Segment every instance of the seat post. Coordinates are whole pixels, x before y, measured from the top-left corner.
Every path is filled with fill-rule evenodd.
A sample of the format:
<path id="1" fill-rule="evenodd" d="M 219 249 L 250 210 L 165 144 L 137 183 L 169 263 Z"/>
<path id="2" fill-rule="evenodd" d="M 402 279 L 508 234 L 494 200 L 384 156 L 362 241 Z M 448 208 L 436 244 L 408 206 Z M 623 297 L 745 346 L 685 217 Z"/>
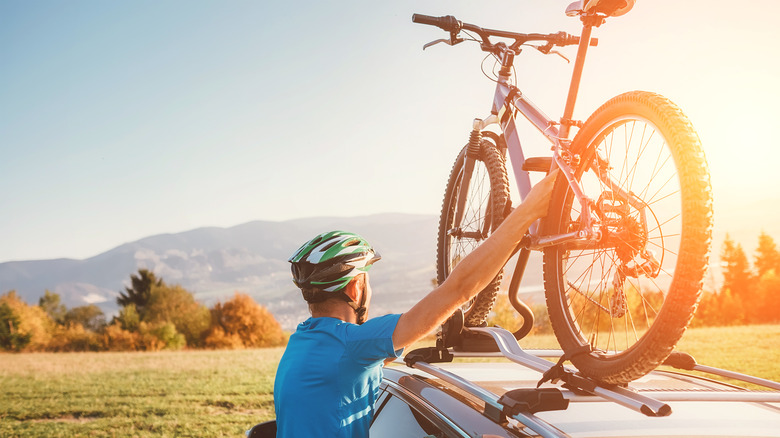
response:
<path id="1" fill-rule="evenodd" d="M 589 17 L 583 17 L 583 30 L 580 38 L 569 90 L 563 116 L 561 120 L 561 128 L 559 134 L 560 138 L 565 139 L 569 137 L 570 126 L 574 123 L 572 119 L 584 65 L 585 59 L 590 42 L 593 24 Z M 597 25 L 601 25 L 600 21 Z"/>

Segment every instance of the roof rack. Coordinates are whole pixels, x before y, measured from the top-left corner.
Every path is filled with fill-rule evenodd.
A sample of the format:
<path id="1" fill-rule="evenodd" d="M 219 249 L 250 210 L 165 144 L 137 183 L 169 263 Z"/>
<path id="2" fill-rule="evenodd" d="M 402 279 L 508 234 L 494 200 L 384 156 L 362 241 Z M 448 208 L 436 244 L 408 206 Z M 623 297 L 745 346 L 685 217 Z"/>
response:
<path id="1" fill-rule="evenodd" d="M 665 403 L 660 401 L 615 385 L 602 384 L 592 379 L 583 376 L 570 368 L 564 367 L 561 363 L 557 365 L 548 361 L 525 352 L 517 343 L 513 335 L 506 330 L 498 327 L 470 328 L 470 330 L 490 335 L 498 346 L 502 355 L 512 361 L 539 372 L 546 376 L 553 376 L 552 380 L 561 380 L 569 387 L 607 399 L 649 416 L 666 416 L 671 414 L 671 408 Z M 443 370 L 431 366 L 430 363 L 451 361 L 453 357 L 449 350 L 442 347 L 433 347 L 415 350 L 406 355 L 404 359 L 408 366 L 421 369 L 479 397 L 489 403 L 495 403 L 495 394 L 485 395 L 483 389 Z M 504 408 L 496 406 L 499 410 Z"/>
<path id="2" fill-rule="evenodd" d="M 780 382 L 773 381 L 752 376 L 727 370 L 698 364 L 690 354 L 682 352 L 673 352 L 665 361 L 663 364 L 678 369 L 702 372 L 743 382 L 753 384 L 780 391 Z"/>
<path id="3" fill-rule="evenodd" d="M 509 331 L 498 327 L 470 328 L 468 330 L 491 337 L 500 352 L 454 352 L 439 343 L 437 347 L 421 348 L 408 353 L 404 359 L 407 365 L 421 370 L 453 385 L 471 394 L 485 402 L 485 415 L 498 420 L 502 414 L 514 418 L 545 437 L 560 437 L 563 432 L 533 415 L 540 411 L 566 409 L 570 400 L 594 400 L 605 399 L 652 417 L 669 416 L 673 409 L 664 401 L 712 401 L 716 400 L 733 401 L 745 401 L 780 402 L 780 393 L 771 392 L 759 393 L 738 390 L 680 394 L 673 392 L 654 392 L 652 397 L 620 386 L 601 383 L 582 375 L 575 370 L 562 366 L 566 357 L 562 350 L 523 350 Z M 540 373 L 544 376 L 540 384 L 546 380 L 563 381 L 565 387 L 576 393 L 565 398 L 557 388 L 541 388 L 526 390 L 521 393 L 511 391 L 501 397 L 465 379 L 433 365 L 438 362 L 450 362 L 455 357 L 503 357 Z M 676 353 L 664 364 L 678 368 L 705 372 L 780 390 L 780 383 L 706 366 L 698 365 L 692 357 L 684 353 Z M 555 364 L 541 357 L 559 358 L 559 362 Z M 583 397 L 577 394 L 585 393 L 590 395 Z M 550 391 L 559 391 L 559 396 Z"/>
<path id="4" fill-rule="evenodd" d="M 765 387 L 776 391 L 780 391 L 780 382 L 778 382 L 720 368 L 698 364 L 693 356 L 685 352 L 674 351 L 662 364 L 677 369 L 689 371 L 695 371 Z M 563 349 L 523 349 L 523 352 L 532 356 L 543 358 L 558 359 L 564 355 Z M 478 357 L 482 358 L 491 357 L 505 357 L 503 353 L 499 352 L 479 352 L 457 351 L 453 353 L 454 357 Z"/>

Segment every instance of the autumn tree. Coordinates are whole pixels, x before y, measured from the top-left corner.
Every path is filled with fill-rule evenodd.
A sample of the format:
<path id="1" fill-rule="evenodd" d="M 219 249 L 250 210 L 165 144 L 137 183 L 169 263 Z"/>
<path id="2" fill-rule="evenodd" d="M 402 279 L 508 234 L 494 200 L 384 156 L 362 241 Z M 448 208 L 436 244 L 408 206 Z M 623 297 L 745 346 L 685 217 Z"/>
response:
<path id="1" fill-rule="evenodd" d="M 179 285 L 169 285 L 146 269 L 140 269 L 137 275 L 131 275 L 131 287 L 127 287 L 117 300 L 121 307 L 118 314 L 112 321 L 103 339 L 104 344 L 110 349 L 126 350 L 132 347 L 145 350 L 178 349 L 188 345 L 194 347 L 202 346 L 204 335 L 210 325 L 211 317 L 209 309 L 195 300 L 194 295 Z M 117 342 L 116 348 L 110 342 Z"/>
<path id="2" fill-rule="evenodd" d="M 18 327 L 19 333 L 30 336 L 30 340 L 25 349 L 31 351 L 40 351 L 46 349 L 51 338 L 55 324 L 46 312 L 40 307 L 36 305 L 32 306 L 23 301 L 14 291 L 11 291 L 0 297 L 0 303 L 5 303 L 19 319 Z"/>
<path id="3" fill-rule="evenodd" d="M 759 279 L 771 270 L 775 270 L 775 273 L 780 273 L 780 254 L 773 239 L 769 235 L 762 231 L 758 239 L 758 246 L 756 249 L 755 260 L 754 264 L 756 271 L 756 275 Z"/>
<path id="4" fill-rule="evenodd" d="M 124 307 L 131 304 L 135 305 L 137 311 L 142 319 L 146 310 L 147 304 L 151 296 L 151 291 L 153 286 L 164 286 L 163 280 L 156 277 L 154 273 L 146 269 L 139 269 L 138 275 L 131 275 L 131 287 L 126 287 L 124 292 L 120 292 L 117 301 L 118 305 Z"/>
<path id="5" fill-rule="evenodd" d="M 721 264 L 723 271 L 724 281 L 721 292 L 728 291 L 734 299 L 736 305 L 731 310 L 735 320 L 744 322 L 745 318 L 745 312 L 750 306 L 755 304 L 752 294 L 753 290 L 752 285 L 753 279 L 747 257 L 741 245 L 732 240 L 726 235 L 721 253 Z"/>
<path id="6" fill-rule="evenodd" d="M 14 351 L 20 351 L 28 345 L 32 336 L 28 333 L 23 333 L 19 331 L 20 321 L 18 317 L 7 303 L 3 302 L 0 305 L 0 349 Z"/>
<path id="7" fill-rule="evenodd" d="M 137 331 L 141 320 L 134 304 L 131 303 L 119 310 L 119 314 L 112 320 L 112 325 L 117 324 L 122 330 L 133 331 Z"/>
<path id="8" fill-rule="evenodd" d="M 190 292 L 178 285 L 171 286 L 163 284 L 152 286 L 143 321 L 151 323 L 171 322 L 176 330 L 183 335 L 188 346 L 200 346 L 204 334 L 209 327 L 211 317 L 207 307 L 198 303 Z"/>
<path id="9" fill-rule="evenodd" d="M 65 318 L 67 311 L 67 307 L 61 303 L 61 299 L 59 294 L 53 293 L 48 290 L 46 290 L 43 296 L 39 300 L 39 307 L 45 312 L 46 312 L 53 321 L 58 324 L 62 324 L 65 322 Z"/>
<path id="10" fill-rule="evenodd" d="M 211 326 L 205 341 L 206 346 L 210 348 L 252 348 L 276 346 L 283 345 L 285 341 L 283 333 L 280 326 L 271 313 L 264 307 L 258 304 L 248 295 L 236 293 L 233 298 L 224 303 L 217 303 L 211 312 Z"/>
<path id="11" fill-rule="evenodd" d="M 86 329 L 97 333 L 102 331 L 106 325 L 106 319 L 102 310 L 94 304 L 88 304 L 90 305 L 75 307 L 67 311 L 64 317 L 64 322 L 66 325 L 79 324 Z"/>
<path id="12" fill-rule="evenodd" d="M 760 298 L 760 305 L 756 306 L 755 317 L 755 322 L 762 323 L 775 323 L 780 322 L 780 275 L 779 271 L 773 270 L 769 270 L 759 279 L 757 287 L 757 294 Z"/>

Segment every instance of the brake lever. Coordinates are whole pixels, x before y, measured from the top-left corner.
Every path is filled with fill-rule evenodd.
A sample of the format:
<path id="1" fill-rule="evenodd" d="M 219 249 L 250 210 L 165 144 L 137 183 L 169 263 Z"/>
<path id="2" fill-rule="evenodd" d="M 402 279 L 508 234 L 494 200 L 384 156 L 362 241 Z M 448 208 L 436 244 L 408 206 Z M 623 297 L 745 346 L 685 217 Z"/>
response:
<path id="1" fill-rule="evenodd" d="M 570 63 L 571 62 L 569 58 L 568 58 L 558 51 L 551 51 L 548 53 L 552 54 L 555 54 L 561 57 L 568 63 Z"/>
<path id="2" fill-rule="evenodd" d="M 571 62 L 569 58 L 568 58 L 560 52 L 556 50 L 551 50 L 553 46 L 552 44 L 545 44 L 547 45 L 540 46 L 530 45 L 539 51 L 540 52 L 546 55 L 549 54 L 554 54 L 559 56 L 563 58 L 567 63 Z"/>
<path id="3" fill-rule="evenodd" d="M 427 48 L 440 43 L 444 43 L 448 45 L 453 46 L 464 41 L 462 38 L 458 38 L 454 37 L 453 38 L 447 39 L 439 39 L 428 43 L 423 46 L 423 50 L 427 49 Z"/>

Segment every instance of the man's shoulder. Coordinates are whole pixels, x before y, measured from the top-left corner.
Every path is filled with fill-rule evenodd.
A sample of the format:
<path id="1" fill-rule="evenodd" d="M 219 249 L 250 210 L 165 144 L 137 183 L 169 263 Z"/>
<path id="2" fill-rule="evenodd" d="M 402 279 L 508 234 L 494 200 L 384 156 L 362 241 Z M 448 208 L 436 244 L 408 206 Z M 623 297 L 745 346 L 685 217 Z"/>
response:
<path id="1" fill-rule="evenodd" d="M 310 318 L 300 324 L 297 328 L 296 333 L 304 333 L 327 332 L 353 339 L 360 339 L 391 336 L 397 324 L 401 314 L 388 314 L 367 320 L 364 324 L 360 325 L 341 320 L 336 318 L 326 317 Z"/>
<path id="2" fill-rule="evenodd" d="M 349 324 L 347 331 L 360 337 L 383 336 L 392 336 L 401 314 L 389 314 L 369 319 L 363 325 Z"/>

